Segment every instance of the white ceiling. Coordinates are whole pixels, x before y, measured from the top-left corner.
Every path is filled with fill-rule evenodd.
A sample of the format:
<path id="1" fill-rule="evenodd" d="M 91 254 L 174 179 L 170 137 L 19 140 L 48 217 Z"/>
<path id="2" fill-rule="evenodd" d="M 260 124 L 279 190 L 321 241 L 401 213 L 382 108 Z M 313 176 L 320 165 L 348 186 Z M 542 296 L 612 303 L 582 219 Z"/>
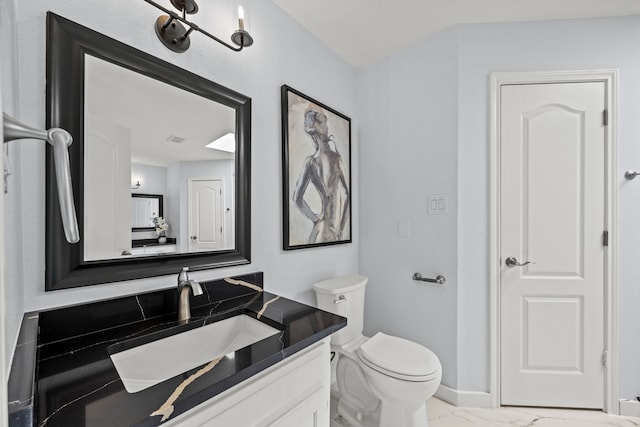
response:
<path id="1" fill-rule="evenodd" d="M 132 138 L 131 150 L 132 162 L 165 167 L 173 163 L 184 161 L 227 159 L 234 158 L 234 154 L 204 147 L 208 144 L 235 129 L 235 110 L 221 104 L 94 57 L 87 55 L 85 62 L 85 104 L 86 112 L 129 130 Z M 181 142 L 177 143 L 170 140 L 172 136 L 185 139 Z"/>
<path id="2" fill-rule="evenodd" d="M 366 66 L 433 33 L 459 23 L 509 22 L 631 15 L 640 14 L 640 0 L 271 0 L 287 13 L 323 41 L 348 62 L 357 67 Z"/>

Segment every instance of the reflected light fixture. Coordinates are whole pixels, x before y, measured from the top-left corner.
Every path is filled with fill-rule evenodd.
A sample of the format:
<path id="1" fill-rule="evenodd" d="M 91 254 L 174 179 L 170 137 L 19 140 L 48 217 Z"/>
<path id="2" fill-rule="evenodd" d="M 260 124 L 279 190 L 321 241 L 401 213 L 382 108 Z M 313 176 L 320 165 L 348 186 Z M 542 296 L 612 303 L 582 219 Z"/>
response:
<path id="1" fill-rule="evenodd" d="M 140 181 L 139 177 L 133 187 L 130 188 L 133 190 L 138 190 L 141 186 Z"/>
<path id="2" fill-rule="evenodd" d="M 245 28 L 245 9 L 241 6 L 238 7 L 238 28 L 231 36 L 231 40 L 236 46 L 230 44 L 213 35 L 186 19 L 186 14 L 194 14 L 198 12 L 198 4 L 193 0 L 170 0 L 171 4 L 181 12 L 182 16 L 173 11 L 169 10 L 152 0 L 143 0 L 167 14 L 157 18 L 155 25 L 155 30 L 158 37 L 165 46 L 174 52 L 183 53 L 190 47 L 190 35 L 193 31 L 197 31 L 218 42 L 228 48 L 237 52 L 241 51 L 245 47 L 250 47 L 253 43 L 253 39 L 249 33 Z M 189 28 L 188 30 L 181 24 L 185 24 Z"/>
<path id="3" fill-rule="evenodd" d="M 234 133 L 228 133 L 206 145 L 207 148 L 215 149 L 228 152 L 234 153 L 236 150 L 236 142 Z"/>

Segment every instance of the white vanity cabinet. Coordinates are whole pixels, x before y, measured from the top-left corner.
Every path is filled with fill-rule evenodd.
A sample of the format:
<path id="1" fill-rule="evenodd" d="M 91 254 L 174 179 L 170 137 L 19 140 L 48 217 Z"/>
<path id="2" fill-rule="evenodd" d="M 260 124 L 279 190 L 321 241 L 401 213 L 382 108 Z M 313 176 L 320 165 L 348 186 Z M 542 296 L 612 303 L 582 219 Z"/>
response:
<path id="1" fill-rule="evenodd" d="M 132 248 L 131 251 L 131 255 L 149 255 L 169 253 L 173 253 L 177 251 L 177 245 L 173 244 L 165 244 L 161 245 L 156 245 L 140 247 Z"/>
<path id="2" fill-rule="evenodd" d="M 175 427 L 216 426 L 260 427 L 264 426 L 291 427 L 329 427 L 330 381 L 330 360 L 329 337 L 309 347 L 250 378 L 163 425 Z"/>

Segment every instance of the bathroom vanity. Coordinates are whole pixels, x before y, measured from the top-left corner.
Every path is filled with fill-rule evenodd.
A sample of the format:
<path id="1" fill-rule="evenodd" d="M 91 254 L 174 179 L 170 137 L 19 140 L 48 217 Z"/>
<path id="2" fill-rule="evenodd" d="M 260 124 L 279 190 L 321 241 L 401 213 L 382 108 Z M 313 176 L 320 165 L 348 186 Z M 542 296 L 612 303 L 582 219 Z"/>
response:
<path id="1" fill-rule="evenodd" d="M 45 292 L 179 273 L 183 268 L 208 269 L 243 265 L 251 263 L 251 98 L 50 12 L 47 17 L 47 126 L 67 129 L 74 141 L 70 148 L 70 166 L 81 239 L 75 247 L 63 239 L 57 197 L 53 184 L 46 191 Z M 174 288 L 25 314 L 11 368 L 8 394 L 10 427 L 96 427 L 221 425 L 226 426 L 329 426 L 330 373 L 329 336 L 346 325 L 347 319 L 264 291 L 262 273 L 200 283 L 190 288 L 198 295 L 181 299 L 181 315 L 190 301 L 190 320 L 178 322 L 178 288 Z M 221 187 L 213 193 L 219 213 L 229 227 L 207 247 L 208 240 L 176 224 L 187 223 L 189 208 L 181 219 L 168 202 L 173 238 L 161 243 L 154 239 L 130 246 L 133 231 L 153 231 L 148 223 L 130 223 L 132 193 L 142 186 L 131 187 L 134 150 L 142 150 L 120 131 L 135 126 L 157 130 L 160 124 L 170 124 L 172 135 L 183 135 L 177 124 L 187 123 L 174 109 L 160 108 L 151 114 L 145 106 L 164 105 L 157 99 L 178 98 L 190 120 L 203 125 L 204 138 L 233 131 L 236 143 L 234 155 L 209 150 L 178 158 L 188 150 L 174 147 L 167 192 L 184 201 L 215 180 Z M 123 99 L 132 106 L 134 96 L 144 106 L 132 108 L 156 119 L 152 126 L 117 107 L 104 110 L 103 99 Z M 132 155 L 100 156 L 102 147 L 127 146 Z M 109 176 L 119 185 L 111 191 L 95 190 Z M 149 211 L 163 216 L 161 191 L 155 191 L 158 204 Z M 121 218 L 113 228 L 103 228 L 104 218 Z M 49 152 L 47 172 L 52 184 L 55 171 Z M 117 88 L 125 95 L 112 96 Z M 152 215 L 140 211 L 143 220 Z M 98 250 L 108 245 L 110 253 Z"/>
<path id="2" fill-rule="evenodd" d="M 347 325 L 345 318 L 263 291 L 262 273 L 201 283 L 204 295 L 191 298 L 191 320 L 180 324 L 176 319 L 177 293 L 175 288 L 77 306 L 25 314 L 9 381 L 10 427 L 41 426 L 197 426 L 201 425 L 274 426 L 328 425 L 330 374 L 328 336 Z M 204 363 L 186 361 L 224 340 L 229 341 L 232 351 L 209 359 L 209 354 L 204 355 Z M 130 362 L 129 371 L 122 369 L 117 358 L 139 350 L 144 358 Z M 267 332 L 245 342 L 256 327 Z M 220 331 L 217 326 L 229 323 L 231 329 Z M 129 392 L 141 383 L 144 388 Z"/>

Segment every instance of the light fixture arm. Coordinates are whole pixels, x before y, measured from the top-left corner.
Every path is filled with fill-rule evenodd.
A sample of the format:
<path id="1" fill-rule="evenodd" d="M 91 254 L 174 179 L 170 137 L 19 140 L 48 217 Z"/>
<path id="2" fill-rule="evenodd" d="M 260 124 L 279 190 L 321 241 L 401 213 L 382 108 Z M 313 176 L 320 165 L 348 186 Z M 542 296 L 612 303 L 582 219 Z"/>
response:
<path id="1" fill-rule="evenodd" d="M 201 28 L 196 24 L 186 19 L 186 10 L 182 10 L 183 16 L 178 15 L 177 13 L 166 8 L 152 0 L 144 0 L 144 1 L 162 11 L 169 16 L 166 20 L 161 16 L 156 23 L 156 32 L 161 41 L 170 49 L 180 53 L 186 51 L 189 46 L 189 35 L 194 31 L 199 32 L 236 52 L 242 51 L 244 47 L 252 46 L 253 40 L 249 33 L 243 29 L 236 30 L 232 35 L 232 39 L 238 46 L 234 46 L 224 41 Z M 172 21 L 178 21 L 190 27 L 181 36 L 173 37 L 164 33 L 170 30 L 170 26 L 175 23 Z"/>

